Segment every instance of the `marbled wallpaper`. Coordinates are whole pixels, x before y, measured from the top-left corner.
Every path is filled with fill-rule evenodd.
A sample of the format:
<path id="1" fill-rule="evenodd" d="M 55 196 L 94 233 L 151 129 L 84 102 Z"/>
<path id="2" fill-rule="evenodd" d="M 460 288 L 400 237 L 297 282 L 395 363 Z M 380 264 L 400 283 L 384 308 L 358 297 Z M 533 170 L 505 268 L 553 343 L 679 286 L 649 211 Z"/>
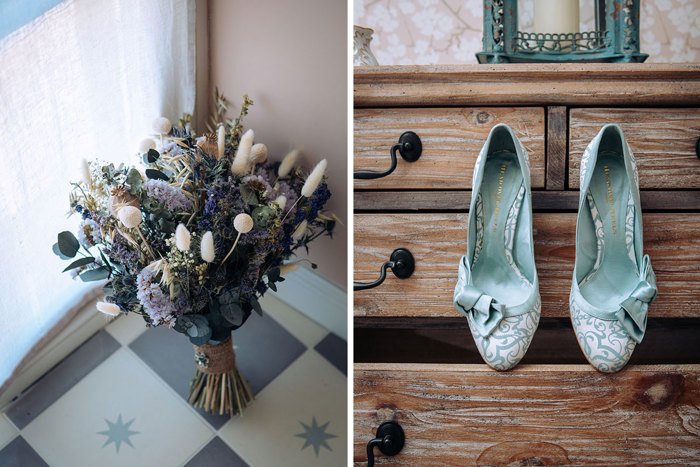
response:
<path id="1" fill-rule="evenodd" d="M 417 64 L 445 64 L 476 63 L 475 53 L 482 49 L 483 0 L 354 0 L 354 24 L 375 29 L 371 47 L 380 65 Z M 700 0 L 641 0 L 641 52 L 649 54 L 648 62 L 700 62 Z M 533 31 L 533 2 L 529 0 L 518 0 L 520 30 Z M 592 30 L 594 23 L 592 0 L 579 0 L 581 31 Z"/>

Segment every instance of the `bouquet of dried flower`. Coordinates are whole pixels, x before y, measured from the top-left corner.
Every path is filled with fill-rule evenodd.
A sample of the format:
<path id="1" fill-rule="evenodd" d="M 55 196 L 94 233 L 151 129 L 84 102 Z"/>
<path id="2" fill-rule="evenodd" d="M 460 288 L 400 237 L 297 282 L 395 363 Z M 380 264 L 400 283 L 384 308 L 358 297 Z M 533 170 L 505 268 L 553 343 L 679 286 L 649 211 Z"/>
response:
<path id="1" fill-rule="evenodd" d="M 147 326 L 165 325 L 188 336 L 195 349 L 196 372 L 190 386 L 190 403 L 211 412 L 238 414 L 252 400 L 252 393 L 236 367 L 230 333 L 244 324 L 252 311 L 262 314 L 258 299 L 269 289 L 276 290 L 276 285 L 299 262 L 288 262 L 289 258 L 321 235 L 331 235 L 337 218 L 322 209 L 331 195 L 325 180 L 325 158 L 307 175 L 297 165 L 298 151 L 291 151 L 281 162 L 269 162 L 265 144 L 254 144 L 253 130 L 243 133 L 242 120 L 252 102 L 246 95 L 238 118 L 226 119 L 227 101 L 215 91 L 216 107 L 208 132 L 198 138 L 190 127 L 190 117 L 185 114 L 175 126 L 164 117 L 154 121 L 155 139 L 147 138 L 139 145 L 144 168 L 85 162 L 82 182 L 73 183 L 69 211 L 82 217 L 77 237 L 68 231 L 60 232 L 52 250 L 63 259 L 74 259 L 65 270 L 85 281 L 107 279 L 105 300 L 97 304 L 98 310 L 110 316 L 129 313 L 142 314 Z"/>

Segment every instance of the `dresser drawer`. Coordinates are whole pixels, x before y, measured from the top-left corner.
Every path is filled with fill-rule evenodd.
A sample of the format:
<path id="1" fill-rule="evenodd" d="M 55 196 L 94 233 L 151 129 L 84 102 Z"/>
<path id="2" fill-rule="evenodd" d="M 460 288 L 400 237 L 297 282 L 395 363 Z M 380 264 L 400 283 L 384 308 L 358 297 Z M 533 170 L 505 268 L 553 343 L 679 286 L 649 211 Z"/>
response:
<path id="1" fill-rule="evenodd" d="M 700 108 L 683 108 L 651 109 L 575 108 L 570 110 L 569 121 L 569 188 L 579 188 L 580 159 L 585 148 L 605 123 L 619 123 L 637 161 L 641 189 L 700 189 L 700 160 L 696 152 L 696 144 L 700 135 Z"/>
<path id="2" fill-rule="evenodd" d="M 356 317 L 454 317 L 459 316 L 452 303 L 459 259 L 466 251 L 467 213 L 408 214 L 354 214 L 354 281 L 370 281 L 377 278 L 381 264 L 388 260 L 393 250 L 400 247 L 409 249 L 415 257 L 415 272 L 407 279 L 399 279 L 389 272 L 384 283 L 374 289 L 354 292 L 354 313 Z M 700 317 L 700 238 L 697 234 L 700 229 L 700 213 L 649 213 L 644 215 L 644 251 L 650 255 L 657 277 L 659 296 L 649 310 L 650 317 Z M 533 221 L 536 263 L 539 277 L 543 317 L 569 317 L 568 303 L 575 251 L 575 231 L 576 213 L 535 213 Z"/>
<path id="3" fill-rule="evenodd" d="M 700 365 L 649 365 L 631 366 L 618 374 L 602 374 L 587 365 L 521 365 L 506 373 L 495 372 L 483 365 L 406 364 L 356 364 L 354 368 L 354 462 L 366 462 L 366 444 L 374 435 L 378 424 L 392 419 L 402 425 L 406 438 L 404 448 L 397 456 L 383 460 L 394 465 L 543 465 L 646 463 L 690 464 L 700 459 L 700 411 L 697 404 L 700 391 Z"/>
<path id="4" fill-rule="evenodd" d="M 532 186 L 538 188 L 544 187 L 544 109 L 540 107 L 528 108 L 483 108 L 444 108 L 354 109 L 354 170 L 384 171 L 391 166 L 390 150 L 404 132 L 413 131 L 420 137 L 422 144 L 422 154 L 416 162 L 407 162 L 399 157 L 397 169 L 391 174 L 382 178 L 371 180 L 355 180 L 354 188 L 371 189 L 469 189 L 471 185 L 474 163 L 492 127 L 499 123 L 508 123 L 525 146 L 530 158 Z"/>

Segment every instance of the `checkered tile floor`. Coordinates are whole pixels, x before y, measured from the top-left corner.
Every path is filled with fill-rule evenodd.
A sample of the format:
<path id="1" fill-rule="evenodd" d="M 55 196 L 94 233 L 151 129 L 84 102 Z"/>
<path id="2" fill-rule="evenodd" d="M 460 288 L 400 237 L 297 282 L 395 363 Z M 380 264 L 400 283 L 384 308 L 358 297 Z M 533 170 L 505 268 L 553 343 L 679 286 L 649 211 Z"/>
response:
<path id="1" fill-rule="evenodd" d="M 40 379 L 0 416 L 0 466 L 130 466 L 317 466 L 346 465 L 347 454 L 346 443 L 346 342 L 273 297 L 262 300 L 265 316 L 252 315 L 244 327 L 233 334 L 238 366 L 247 379 L 256 399 L 241 417 L 232 418 L 204 413 L 189 406 L 185 400 L 189 381 L 194 372 L 193 349 L 185 337 L 165 328 L 146 329 L 139 316 L 121 317 L 96 334 Z"/>

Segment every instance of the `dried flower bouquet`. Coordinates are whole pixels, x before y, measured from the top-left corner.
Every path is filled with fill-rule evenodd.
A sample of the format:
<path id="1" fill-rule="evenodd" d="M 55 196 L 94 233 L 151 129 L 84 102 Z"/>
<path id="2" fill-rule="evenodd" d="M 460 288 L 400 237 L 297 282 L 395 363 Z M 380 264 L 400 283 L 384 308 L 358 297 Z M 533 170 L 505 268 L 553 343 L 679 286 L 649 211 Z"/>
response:
<path id="1" fill-rule="evenodd" d="M 143 140 L 139 149 L 145 168 L 86 162 L 82 182 L 73 183 L 69 211 L 82 217 L 77 237 L 68 231 L 60 232 L 52 250 L 63 259 L 74 259 L 65 270 L 85 281 L 107 279 L 105 300 L 97 304 L 98 310 L 110 316 L 129 313 L 141 314 L 147 326 L 165 325 L 188 336 L 195 349 L 196 373 L 190 385 L 190 403 L 211 412 L 238 414 L 254 397 L 235 364 L 230 332 L 244 325 L 251 312 L 263 313 L 257 299 L 283 279 L 298 264 L 287 260 L 322 234 L 332 235 L 337 218 L 322 209 L 331 195 L 325 180 L 326 160 L 320 161 L 307 177 L 297 163 L 298 151 L 292 151 L 280 162 L 269 162 L 265 144 L 254 144 L 253 130 L 243 133 L 242 120 L 252 102 L 246 95 L 237 119 L 226 119 L 227 100 L 215 90 L 216 109 L 206 134 L 197 137 L 190 127 L 190 117 L 185 114 L 176 125 L 161 117 L 154 122 L 155 137 Z"/>

